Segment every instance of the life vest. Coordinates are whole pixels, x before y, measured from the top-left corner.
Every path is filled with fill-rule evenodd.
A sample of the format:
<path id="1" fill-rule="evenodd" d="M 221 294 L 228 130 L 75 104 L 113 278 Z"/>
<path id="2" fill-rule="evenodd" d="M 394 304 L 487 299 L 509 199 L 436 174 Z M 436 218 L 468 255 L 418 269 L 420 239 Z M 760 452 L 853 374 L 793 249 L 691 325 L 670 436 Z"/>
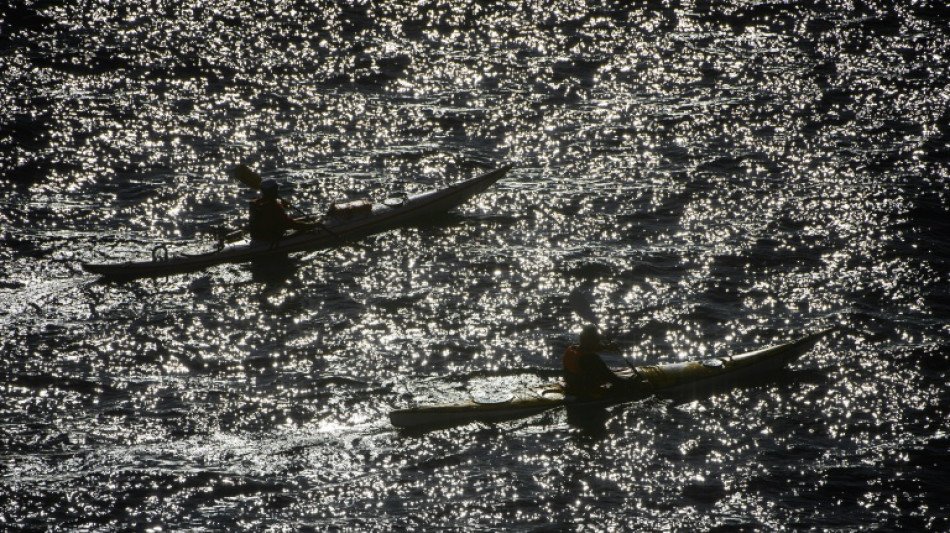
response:
<path id="1" fill-rule="evenodd" d="M 271 199 L 257 198 L 249 203 L 249 230 L 252 240 L 278 241 L 286 230 L 295 227 L 295 222 L 286 213 L 284 209 L 284 203 L 278 199 Z"/>
<path id="2" fill-rule="evenodd" d="M 605 369 L 603 363 L 595 353 L 582 351 L 579 345 L 575 344 L 568 347 L 562 359 L 563 374 L 565 385 L 565 392 L 571 395 L 589 397 L 601 397 L 606 389 L 606 385 L 611 382 L 605 377 L 604 371 L 610 372 Z"/>
<path id="3" fill-rule="evenodd" d="M 580 360 L 582 353 L 579 349 L 579 345 L 574 344 L 568 347 L 564 354 L 562 361 L 565 373 L 573 375 L 580 375 L 584 373 L 581 367 Z"/>

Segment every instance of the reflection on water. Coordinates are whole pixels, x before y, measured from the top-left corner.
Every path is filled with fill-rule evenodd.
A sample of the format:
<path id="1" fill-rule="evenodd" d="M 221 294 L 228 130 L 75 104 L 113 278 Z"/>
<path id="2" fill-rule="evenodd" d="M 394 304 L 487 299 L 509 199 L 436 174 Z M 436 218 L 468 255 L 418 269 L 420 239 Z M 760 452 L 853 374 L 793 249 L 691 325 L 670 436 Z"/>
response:
<path id="1" fill-rule="evenodd" d="M 297 257 L 291 256 L 277 256 L 269 257 L 259 258 L 250 262 L 248 268 L 251 274 L 251 278 L 254 283 L 263 285 L 265 287 L 263 292 L 266 293 L 277 291 L 283 286 L 287 285 L 295 275 L 300 262 Z"/>
<path id="2" fill-rule="evenodd" d="M 947 15 L 938 3 L 869 1 L 852 4 L 528 2 L 519 6 L 472 3 L 211 2 L 19 2 L 0 14 L 3 66 L 0 131 L 0 319 L 2 323 L 0 520 L 28 529 L 422 529 L 434 523 L 450 528 L 596 529 L 947 529 L 947 367 L 948 207 Z M 592 295 L 603 326 L 636 364 L 665 362 L 757 348 L 836 322 L 840 332 L 798 363 L 790 379 L 675 403 L 651 400 L 581 415 L 557 410 L 524 420 L 404 435 L 387 426 L 386 412 L 395 406 L 492 396 L 555 379 L 559 355 L 580 329 L 566 298 L 579 285 Z M 140 258 L 162 243 L 173 253 L 209 249 L 221 227 L 241 227 L 251 192 L 226 172 L 239 161 L 281 181 L 295 205 L 320 213 L 332 201 L 426 191 L 506 162 L 516 165 L 508 177 L 452 214 L 327 250 L 264 263 L 223 265 L 189 275 L 102 284 L 80 271 L 79 261 Z"/>

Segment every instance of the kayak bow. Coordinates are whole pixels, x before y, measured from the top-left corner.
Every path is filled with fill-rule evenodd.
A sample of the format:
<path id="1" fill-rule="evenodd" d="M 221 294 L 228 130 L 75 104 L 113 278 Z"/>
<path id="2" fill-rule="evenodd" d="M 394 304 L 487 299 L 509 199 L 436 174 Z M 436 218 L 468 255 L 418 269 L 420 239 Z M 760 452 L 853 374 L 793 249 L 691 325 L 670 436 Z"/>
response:
<path id="1" fill-rule="evenodd" d="M 390 421 L 395 427 L 406 428 L 433 426 L 444 426 L 479 421 L 488 422 L 526 417 L 557 407 L 610 405 L 644 398 L 652 395 L 678 397 L 700 394 L 759 380 L 774 378 L 789 364 L 807 352 L 832 329 L 827 329 L 788 343 L 741 354 L 688 362 L 644 366 L 617 371 L 618 374 L 631 379 L 629 386 L 598 399 L 581 399 L 565 394 L 562 384 L 558 383 L 521 390 L 508 400 L 495 403 L 482 403 L 474 401 L 393 410 L 389 414 Z"/>
<path id="2" fill-rule="evenodd" d="M 404 198 L 387 200 L 353 216 L 332 217 L 315 229 L 289 234 L 276 243 L 244 241 L 204 253 L 168 257 L 162 245 L 153 250 L 153 260 L 117 262 L 85 262 L 81 265 L 86 271 L 112 278 L 132 278 L 161 276 L 192 271 L 223 263 L 234 263 L 295 252 L 325 248 L 397 227 L 418 218 L 448 211 L 482 192 L 503 177 L 513 167 L 509 165 L 442 189 L 428 192 Z"/>

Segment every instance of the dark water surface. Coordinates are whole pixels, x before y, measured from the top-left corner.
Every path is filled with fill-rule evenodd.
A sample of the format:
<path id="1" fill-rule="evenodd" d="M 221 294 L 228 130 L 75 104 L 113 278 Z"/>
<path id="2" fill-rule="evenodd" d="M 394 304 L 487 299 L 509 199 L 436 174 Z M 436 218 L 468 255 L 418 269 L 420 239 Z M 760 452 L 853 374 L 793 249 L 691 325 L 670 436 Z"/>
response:
<path id="1" fill-rule="evenodd" d="M 0 529 L 99 530 L 670 530 L 947 530 L 950 526 L 949 368 L 950 364 L 950 12 L 939 1 L 761 2 L 354 2 L 90 1 L 16 0 L 0 10 L 0 324 Z M 512 388 L 553 380 L 559 355 L 581 327 L 566 299 L 575 286 L 587 291 L 630 360 L 648 364 L 753 349 L 837 323 L 839 330 L 775 382 L 675 404 L 654 399 L 612 408 L 592 424 L 575 422 L 563 410 L 496 426 L 476 424 L 424 433 L 398 433 L 385 418 L 392 407 L 475 397 L 504 397 Z M 329 201 L 430 190 L 508 162 L 516 166 L 507 179 L 452 214 L 332 250 L 300 254 L 285 262 L 220 266 L 183 276 L 107 284 L 81 271 L 80 261 L 144 258 L 160 243 L 177 252 L 209 247 L 218 228 L 241 223 L 251 193 L 226 172 L 240 161 L 282 181 L 294 203 L 319 212 Z"/>

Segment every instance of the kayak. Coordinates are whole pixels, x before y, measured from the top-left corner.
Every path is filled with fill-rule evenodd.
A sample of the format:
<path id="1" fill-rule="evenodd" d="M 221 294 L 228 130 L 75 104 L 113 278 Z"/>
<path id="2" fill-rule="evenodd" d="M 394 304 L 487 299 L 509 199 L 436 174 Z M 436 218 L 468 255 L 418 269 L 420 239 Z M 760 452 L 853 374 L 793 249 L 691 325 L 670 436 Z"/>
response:
<path id="1" fill-rule="evenodd" d="M 459 403 L 425 406 L 393 410 L 389 414 L 390 421 L 395 427 L 408 428 L 431 426 L 442 426 L 479 421 L 499 421 L 525 417 L 558 407 L 606 406 L 645 398 L 651 396 L 681 397 L 712 392 L 725 388 L 778 377 L 788 365 L 806 353 L 822 338 L 833 330 L 829 329 L 812 334 L 795 341 L 741 354 L 693 361 L 635 367 L 615 372 L 628 380 L 628 385 L 596 399 L 579 398 L 566 394 L 561 382 L 522 390 L 499 402 L 478 402 L 473 400 Z"/>
<path id="2" fill-rule="evenodd" d="M 402 198 L 393 198 L 380 203 L 341 209 L 331 211 L 322 225 L 310 230 L 296 232 L 285 236 L 276 242 L 244 241 L 201 253 L 169 257 L 166 248 L 161 245 L 152 250 L 152 260 L 116 262 L 85 262 L 81 265 L 86 271 L 112 278 L 154 277 L 193 271 L 218 264 L 242 262 L 296 252 L 326 248 L 394 228 L 421 217 L 445 212 L 460 205 L 488 188 L 503 177 L 512 167 L 508 165 L 445 188 Z"/>
<path id="3" fill-rule="evenodd" d="M 615 372 L 628 380 L 628 385 L 613 391 L 609 388 L 603 397 L 593 399 L 579 398 L 566 394 L 561 383 L 557 383 L 520 390 L 504 401 L 486 403 L 473 400 L 459 403 L 425 406 L 393 410 L 389 414 L 391 424 L 400 428 L 413 428 L 429 426 L 445 426 L 478 421 L 489 422 L 527 417 L 557 407 L 605 406 L 642 399 L 651 396 L 681 397 L 706 393 L 726 388 L 777 377 L 783 372 L 786 366 L 807 352 L 831 329 L 809 335 L 795 341 L 741 354 L 693 361 L 635 367 Z"/>

